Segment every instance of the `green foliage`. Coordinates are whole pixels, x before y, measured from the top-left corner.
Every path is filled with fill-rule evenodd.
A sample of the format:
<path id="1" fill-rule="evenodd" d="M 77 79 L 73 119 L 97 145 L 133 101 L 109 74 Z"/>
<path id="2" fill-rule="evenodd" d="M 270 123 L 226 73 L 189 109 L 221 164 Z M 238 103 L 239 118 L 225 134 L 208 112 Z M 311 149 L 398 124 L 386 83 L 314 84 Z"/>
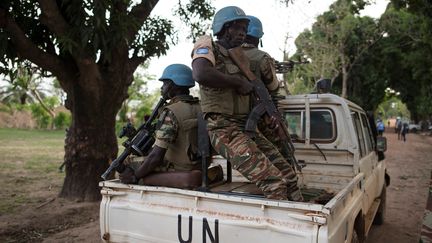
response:
<path id="1" fill-rule="evenodd" d="M 2 103 L 0 103 L 0 112 L 11 113 L 12 109 L 11 111 L 11 107 L 6 105 Z"/>
<path id="2" fill-rule="evenodd" d="M 40 22 L 40 16 L 44 17 L 42 4 L 28 0 L 1 1 L 0 8 L 10 12 L 15 21 L 32 42 L 48 53 L 54 53 L 54 45 L 58 48 L 60 57 L 68 58 L 85 50 L 86 54 L 93 58 L 100 57 L 103 62 L 110 62 L 112 55 L 111 50 L 118 48 L 118 43 L 126 43 L 128 47 L 135 56 L 139 54 L 146 58 L 163 55 L 170 46 L 175 43 L 177 34 L 174 29 L 172 21 L 158 16 L 152 17 L 142 16 L 147 10 L 149 14 L 156 3 L 141 3 L 141 1 L 122 0 L 104 1 L 78 1 L 68 0 L 55 2 L 54 9 L 58 8 L 60 16 L 67 24 L 67 31 L 60 33 L 53 30 Z M 179 1 L 179 7 L 173 14 L 178 16 L 191 30 L 191 37 L 202 34 L 208 25 L 203 25 L 203 20 L 209 20 L 215 12 L 208 1 L 189 0 L 191 1 L 183 6 Z M 1 70 L 6 71 L 10 60 L 15 62 L 20 60 L 7 32 L 0 27 L 0 55 L 7 58 L 1 59 Z M 131 37 L 130 32 L 139 32 Z"/>
<path id="3" fill-rule="evenodd" d="M 389 87 L 400 92 L 400 97 L 410 110 L 412 119 L 416 121 L 430 118 L 432 111 L 430 99 L 432 95 L 432 83 L 430 79 L 432 72 L 432 34 L 430 30 L 432 26 L 432 17 L 429 12 L 423 10 L 430 9 L 430 5 L 423 1 L 392 1 L 396 7 L 390 7 L 381 18 L 380 23 L 382 27 L 386 32 L 386 36 L 381 44 L 381 61 L 385 71 L 381 74 L 388 80 Z"/>
<path id="4" fill-rule="evenodd" d="M 153 80 L 157 79 L 152 75 L 150 75 L 146 72 L 145 72 L 141 74 L 137 73 L 134 77 L 134 81 L 128 89 L 128 98 L 124 101 L 120 110 L 117 115 L 120 123 L 125 123 L 129 120 L 132 120 L 135 125 L 140 125 L 133 121 L 135 117 L 139 117 L 138 115 L 148 114 L 151 113 L 151 109 L 152 103 L 155 99 L 155 96 L 159 96 L 157 93 L 153 94 L 149 94 L 147 87 L 147 82 L 158 82 Z M 145 63 L 142 68 L 147 68 L 149 64 Z"/>
<path id="5" fill-rule="evenodd" d="M 146 99 L 142 100 L 141 104 L 137 107 L 136 112 L 134 124 L 138 125 L 144 122 L 144 118 L 152 113 L 153 109 L 156 104 L 157 100 L 160 98 L 160 94 L 157 92 L 154 93 L 149 95 Z"/>
<path id="6" fill-rule="evenodd" d="M 44 109 L 38 104 L 31 104 L 30 107 L 33 118 L 36 120 L 38 127 L 38 128 L 42 128 L 44 129 L 48 128 L 51 122 L 51 118 L 45 109 Z"/>
<path id="7" fill-rule="evenodd" d="M 52 110 L 56 107 L 60 105 L 60 101 L 59 101 L 58 97 L 52 96 L 48 97 L 45 97 L 43 101 L 46 106 L 51 110 Z"/>
<path id="8" fill-rule="evenodd" d="M 314 82 L 310 80 L 311 81 L 306 80 L 302 77 L 297 77 L 288 79 L 291 80 L 291 84 L 288 85 L 290 93 L 294 95 L 297 94 L 304 94 L 311 93 L 314 89 Z"/>
<path id="9" fill-rule="evenodd" d="M 60 112 L 54 117 L 53 122 L 53 123 L 56 129 L 63 129 L 69 127 L 71 123 L 71 117 L 70 113 Z"/>
<path id="10" fill-rule="evenodd" d="M 358 92 L 362 86 L 363 81 L 353 80 L 357 75 L 354 70 L 362 60 L 365 60 L 365 56 L 376 41 L 380 39 L 381 34 L 374 20 L 368 17 L 362 17 L 358 16 L 358 12 L 363 8 L 368 1 L 355 1 L 339 0 L 331 5 L 330 10 L 317 17 L 317 22 L 314 23 L 311 30 L 306 30 L 298 36 L 295 42 L 297 47 L 297 53 L 294 55 L 304 57 L 311 59 L 311 63 L 307 65 L 303 73 L 308 77 L 303 80 L 311 79 L 316 80 L 323 78 L 330 78 L 335 87 L 333 91 L 341 90 L 341 95 L 354 99 L 362 100 L 361 93 Z"/>
<path id="11" fill-rule="evenodd" d="M 432 17 L 430 12 L 421 10 L 431 8 L 425 1 L 391 1 L 399 3 L 399 10 L 390 6 L 377 22 L 369 17 L 360 17 L 357 13 L 364 3 L 344 0 L 338 0 L 331 6 L 329 10 L 318 17 L 311 30 L 307 30 L 300 34 L 296 40 L 296 44 L 298 51 L 294 56 L 311 58 L 311 63 L 295 75 L 301 77 L 305 86 L 310 85 L 311 80 L 317 80 L 322 77 L 328 77 L 333 80 L 333 93 L 343 93 L 344 77 L 347 81 L 346 87 L 348 98 L 357 103 L 367 110 L 376 110 L 380 103 L 387 100 L 384 90 L 388 87 L 400 92 L 400 98 L 409 110 L 414 120 L 432 115 L 432 111 L 430 99 L 432 92 L 432 82 L 430 82 L 432 61 L 432 36 L 431 27 Z M 295 81 L 295 76 L 290 78 Z"/>
<path id="12" fill-rule="evenodd" d="M 40 79 L 36 69 L 28 62 L 24 62 L 22 63 L 17 63 L 14 65 L 8 67 L 9 69 L 4 73 L 8 75 L 4 79 L 7 83 L 5 87 L 3 87 L 0 93 L 0 101 L 7 104 L 16 103 L 24 104 L 29 103 L 33 103 L 37 101 L 34 95 L 40 87 L 42 79 Z"/>
<path id="13" fill-rule="evenodd" d="M 165 55 L 170 46 L 175 44 L 178 41 L 174 35 L 175 32 L 173 27 L 173 23 L 169 20 L 158 17 L 147 19 L 143 26 L 143 28 L 140 32 L 140 35 L 132 45 L 135 50 L 139 50 L 139 53 L 144 56 L 158 56 Z"/>
<path id="14" fill-rule="evenodd" d="M 210 1 L 204 0 L 206 1 L 198 0 L 191 0 L 188 4 L 182 4 L 179 0 L 179 6 L 176 11 L 184 23 L 191 27 L 191 31 L 187 38 L 191 38 L 195 41 L 196 37 L 204 34 L 206 29 L 210 29 L 210 24 L 203 23 L 200 19 L 200 17 L 206 19 L 210 19 L 213 17 L 215 9 L 216 8 L 212 7 Z"/>
<path id="15" fill-rule="evenodd" d="M 404 103 L 398 98 L 393 96 L 394 97 L 389 97 L 380 104 L 376 110 L 376 115 L 381 114 L 383 119 L 386 119 L 400 117 L 410 118 L 410 113 L 408 109 Z"/>

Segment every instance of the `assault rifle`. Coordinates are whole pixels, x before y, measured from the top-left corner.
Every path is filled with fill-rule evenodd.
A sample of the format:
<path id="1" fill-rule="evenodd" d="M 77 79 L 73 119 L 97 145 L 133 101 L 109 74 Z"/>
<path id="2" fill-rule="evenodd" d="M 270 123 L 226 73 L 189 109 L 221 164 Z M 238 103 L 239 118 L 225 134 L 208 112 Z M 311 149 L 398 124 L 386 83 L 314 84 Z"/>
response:
<path id="1" fill-rule="evenodd" d="M 120 138 L 126 136 L 128 139 L 122 144 L 125 148 L 119 157 L 114 160 L 106 171 L 101 175 L 102 179 L 106 180 L 114 169 L 119 173 L 123 172 L 126 167 L 123 162 L 131 153 L 135 155 L 142 156 L 146 156 L 153 145 L 155 141 L 153 134 L 154 134 L 156 127 L 153 122 L 157 116 L 159 110 L 165 103 L 166 99 L 162 96 L 160 99 L 148 120 L 137 129 L 134 128 L 132 124 L 128 123 L 122 130 L 119 136 Z"/>
<path id="2" fill-rule="evenodd" d="M 300 61 L 295 61 L 289 60 L 283 62 L 275 61 L 275 65 L 276 73 L 287 73 L 291 71 L 295 65 L 302 64 L 308 64 L 309 62 L 308 60 Z"/>
<path id="3" fill-rule="evenodd" d="M 249 60 L 245 55 L 241 47 L 236 47 L 228 50 L 230 56 L 234 62 L 248 79 L 254 86 L 254 96 L 255 100 L 253 109 L 249 115 L 245 127 L 245 133 L 254 138 L 258 122 L 262 118 L 270 120 L 269 118 L 275 119 L 278 128 L 276 135 L 281 139 L 282 151 L 280 151 L 292 166 L 296 167 L 300 172 L 302 168 L 299 164 L 294 156 L 294 148 L 287 128 L 283 118 L 275 105 L 272 101 L 270 94 L 262 81 L 257 79 L 253 72 L 249 68 Z"/>

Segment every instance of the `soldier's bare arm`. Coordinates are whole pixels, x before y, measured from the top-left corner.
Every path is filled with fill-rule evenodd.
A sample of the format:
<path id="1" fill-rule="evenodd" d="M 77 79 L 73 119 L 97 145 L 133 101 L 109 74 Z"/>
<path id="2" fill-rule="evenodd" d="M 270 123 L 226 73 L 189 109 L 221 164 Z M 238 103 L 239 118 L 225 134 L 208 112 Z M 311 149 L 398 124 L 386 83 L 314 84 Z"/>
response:
<path id="1" fill-rule="evenodd" d="M 144 162 L 135 173 L 136 178 L 139 179 L 144 177 L 150 173 L 158 166 L 162 164 L 167 149 L 159 147 L 160 146 L 155 145 L 145 161 Z"/>
<path id="2" fill-rule="evenodd" d="M 139 179 L 144 177 L 150 174 L 155 168 L 161 164 L 162 164 L 166 151 L 166 149 L 159 147 L 155 145 L 147 158 L 136 171 L 129 167 L 126 168 L 125 171 L 120 174 L 119 177 L 122 183 L 130 184 L 137 183 Z"/>

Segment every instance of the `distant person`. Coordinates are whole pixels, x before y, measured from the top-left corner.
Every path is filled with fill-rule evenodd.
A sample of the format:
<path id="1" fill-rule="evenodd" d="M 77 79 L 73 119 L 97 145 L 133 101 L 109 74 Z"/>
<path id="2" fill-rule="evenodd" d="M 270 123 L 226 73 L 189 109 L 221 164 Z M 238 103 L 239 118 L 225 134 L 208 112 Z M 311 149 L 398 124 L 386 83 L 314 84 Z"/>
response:
<path id="1" fill-rule="evenodd" d="M 398 140 L 400 140 L 400 131 L 402 127 L 402 122 L 400 117 L 397 117 L 395 125 L 395 133 L 399 134 L 398 135 Z"/>
<path id="2" fill-rule="evenodd" d="M 407 123 L 403 123 L 402 127 L 401 125 L 400 135 L 400 139 L 402 139 L 405 143 L 406 141 L 406 135 L 408 132 L 408 125 Z"/>
<path id="3" fill-rule="evenodd" d="M 390 120 L 388 120 L 387 125 L 388 123 L 388 128 L 390 128 Z"/>
<path id="4" fill-rule="evenodd" d="M 384 124 L 381 119 L 378 119 L 378 121 L 376 125 L 379 137 L 380 136 L 382 136 L 385 129 Z"/>

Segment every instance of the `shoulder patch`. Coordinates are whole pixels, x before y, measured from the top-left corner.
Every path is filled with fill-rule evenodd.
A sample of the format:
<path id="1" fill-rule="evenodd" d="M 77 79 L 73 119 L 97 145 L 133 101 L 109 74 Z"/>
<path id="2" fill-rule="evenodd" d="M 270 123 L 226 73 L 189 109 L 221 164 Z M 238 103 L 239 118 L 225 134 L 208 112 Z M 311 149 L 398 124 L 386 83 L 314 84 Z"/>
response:
<path id="1" fill-rule="evenodd" d="M 205 47 L 201 47 L 201 48 L 196 49 L 195 53 L 198 54 L 207 54 L 209 53 L 209 49 Z"/>

